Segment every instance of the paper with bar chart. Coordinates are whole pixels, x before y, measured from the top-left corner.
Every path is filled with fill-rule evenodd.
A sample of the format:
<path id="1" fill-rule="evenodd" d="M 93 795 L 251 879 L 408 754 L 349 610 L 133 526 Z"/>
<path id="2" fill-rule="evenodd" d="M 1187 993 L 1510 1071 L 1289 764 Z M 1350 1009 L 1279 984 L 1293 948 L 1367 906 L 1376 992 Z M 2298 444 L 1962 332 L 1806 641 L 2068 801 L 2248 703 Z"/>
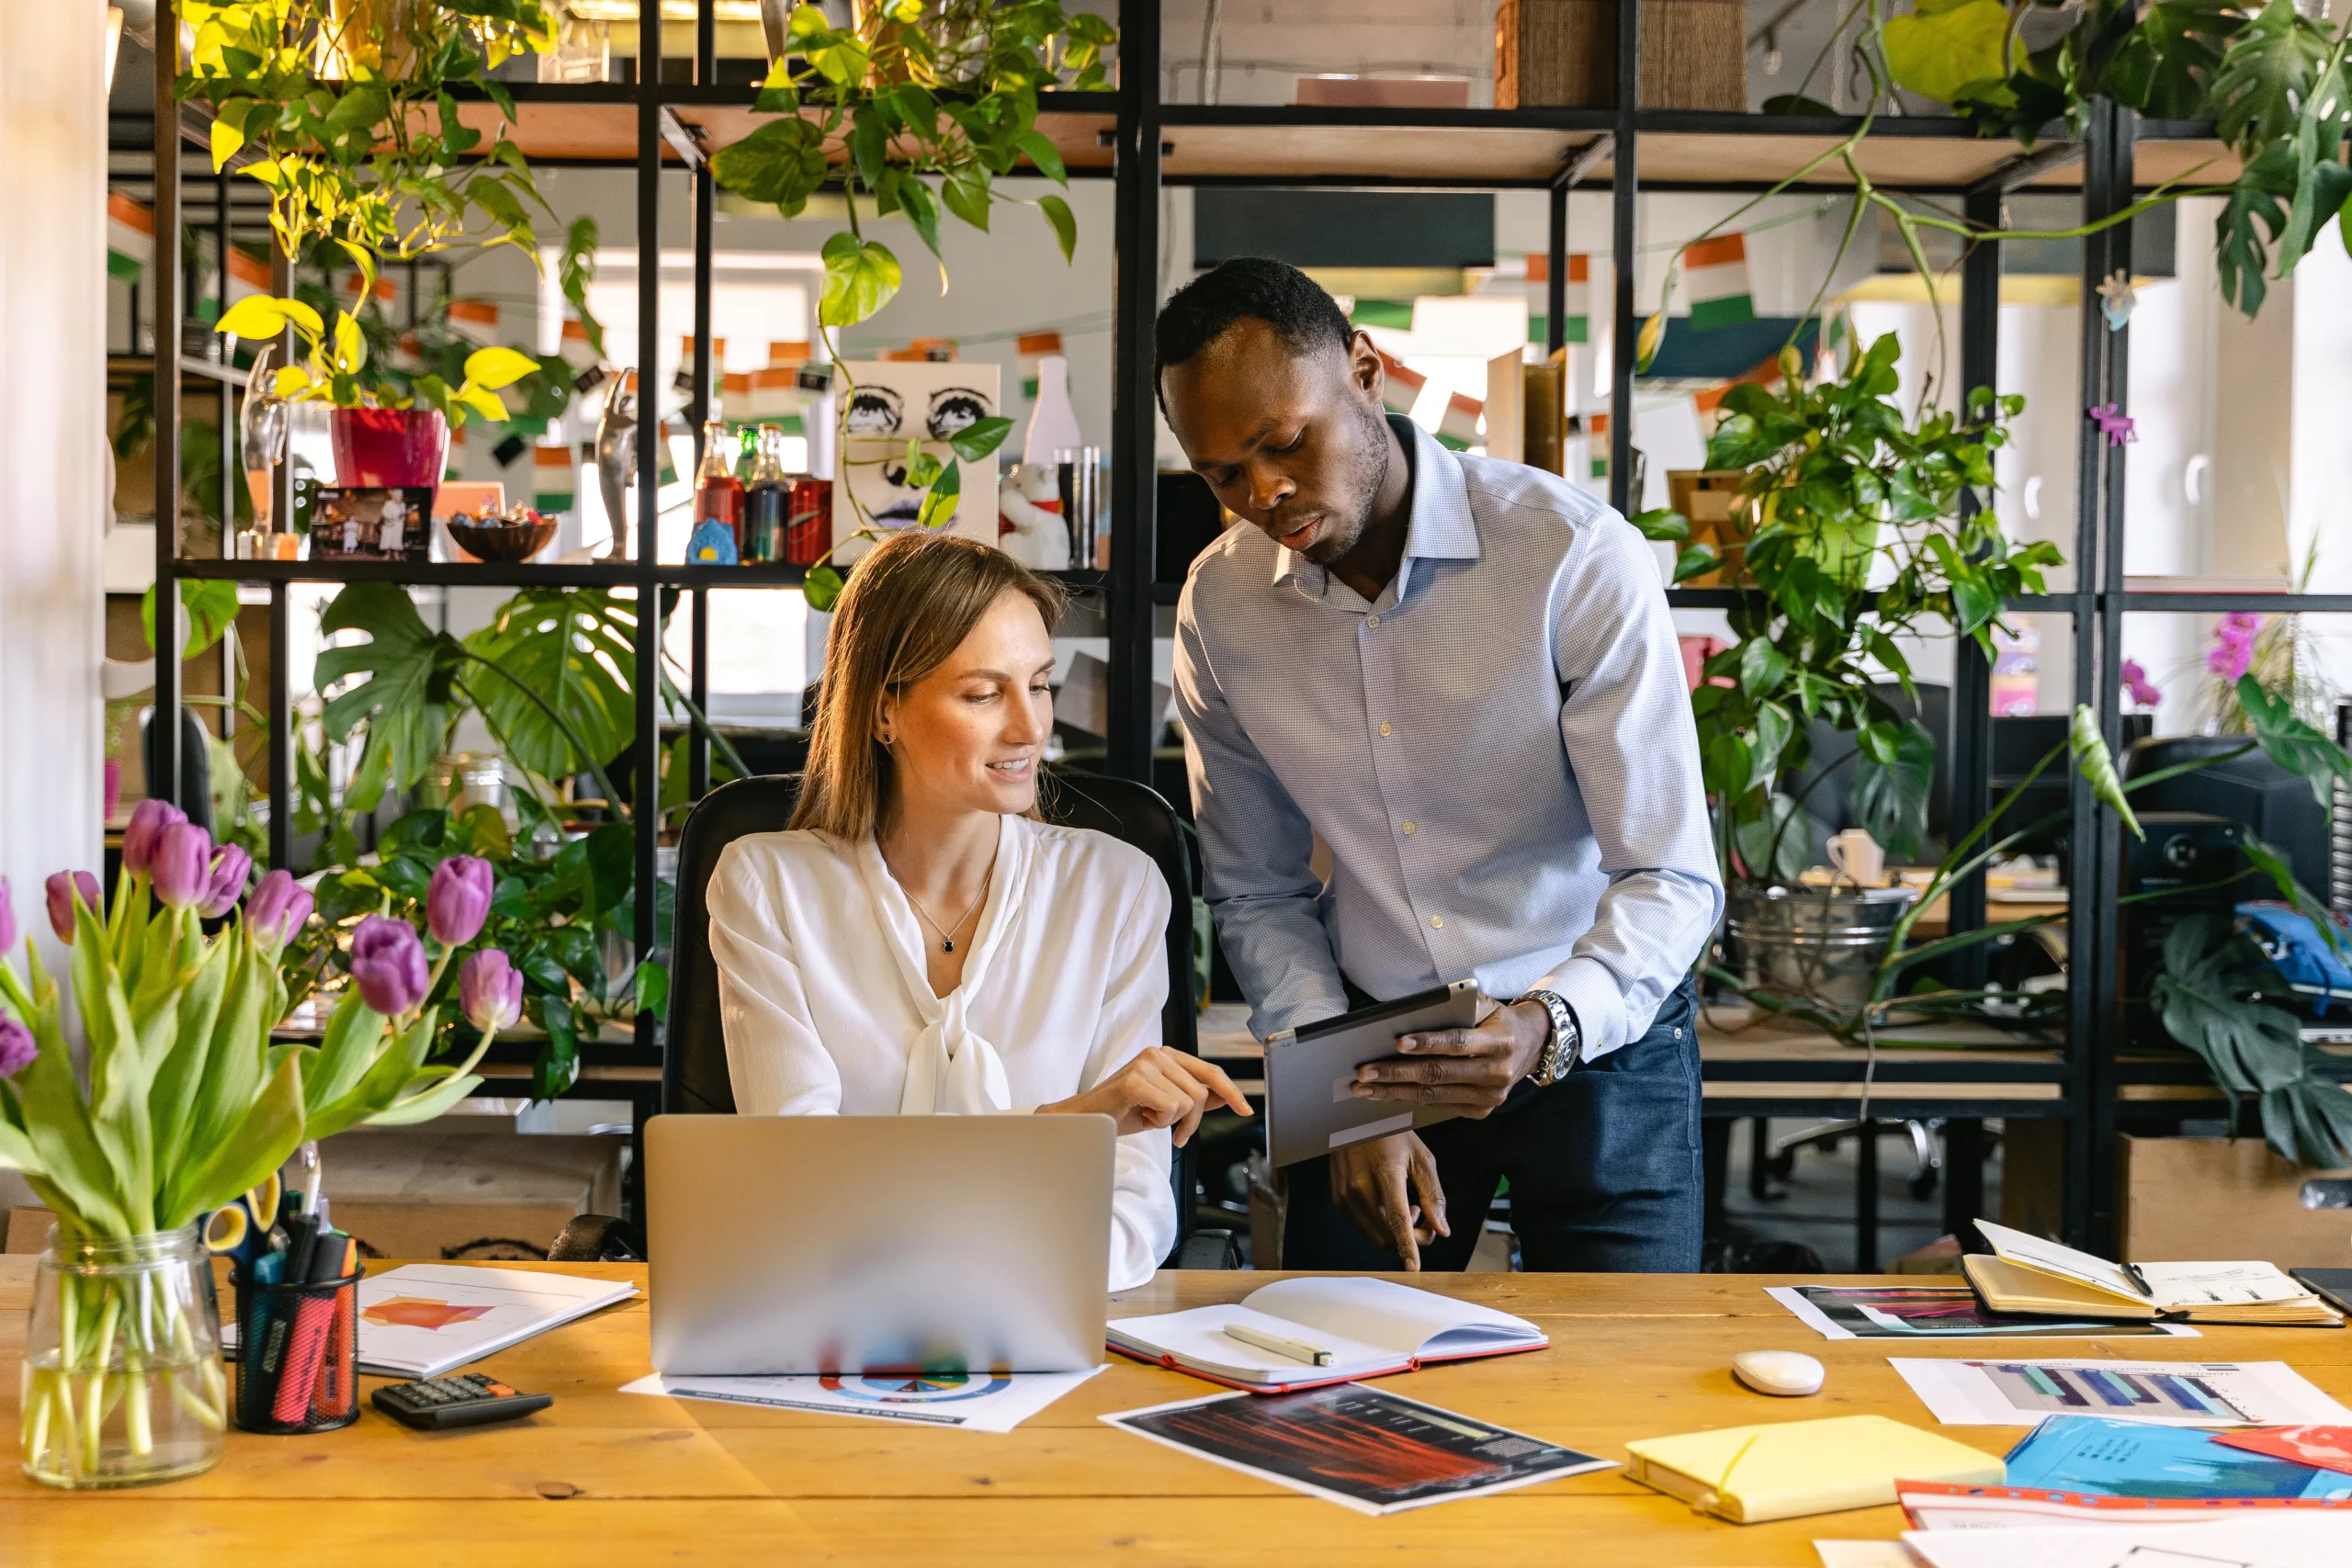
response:
<path id="1" fill-rule="evenodd" d="M 2033 1426 L 2052 1415 L 2081 1415 L 2185 1427 L 2266 1426 L 2337 1421 L 2343 1407 L 2282 1362 L 2210 1363 L 2024 1359 L 1940 1359 L 1890 1358 L 1890 1362 L 1943 1425 Z"/>

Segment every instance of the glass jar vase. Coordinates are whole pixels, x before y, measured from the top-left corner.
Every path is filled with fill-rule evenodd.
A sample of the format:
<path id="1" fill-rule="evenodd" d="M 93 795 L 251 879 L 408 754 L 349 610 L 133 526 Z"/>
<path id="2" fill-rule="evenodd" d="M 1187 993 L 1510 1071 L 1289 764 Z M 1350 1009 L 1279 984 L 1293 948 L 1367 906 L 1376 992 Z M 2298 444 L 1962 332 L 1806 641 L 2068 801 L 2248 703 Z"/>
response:
<path id="1" fill-rule="evenodd" d="M 67 1488 L 111 1488 L 155 1483 L 201 1473 L 218 1463 L 222 1452 L 228 1392 L 220 1360 L 219 1311 L 209 1254 L 194 1224 L 182 1230 L 122 1238 L 90 1236 L 54 1226 L 37 1268 L 28 1325 L 20 1393 L 22 1469 L 34 1481 Z"/>

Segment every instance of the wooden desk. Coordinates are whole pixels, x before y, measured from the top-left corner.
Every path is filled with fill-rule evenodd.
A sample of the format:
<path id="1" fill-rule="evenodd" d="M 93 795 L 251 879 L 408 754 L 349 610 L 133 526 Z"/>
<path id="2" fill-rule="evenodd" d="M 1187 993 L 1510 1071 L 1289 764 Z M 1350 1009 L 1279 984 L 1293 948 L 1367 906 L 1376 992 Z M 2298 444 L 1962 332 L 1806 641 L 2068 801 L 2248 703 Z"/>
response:
<path id="1" fill-rule="evenodd" d="M 1216 1392 L 1210 1384 L 1114 1357 L 1110 1370 L 1009 1435 L 990 1436 L 616 1393 L 648 1369 L 642 1296 L 478 1364 L 558 1403 L 526 1422 L 469 1432 L 417 1434 L 367 1409 L 355 1427 L 306 1438 L 230 1434 L 226 1461 L 209 1475 L 162 1487 L 77 1495 L 34 1486 L 9 1466 L 0 1483 L 0 1560 L 13 1568 L 169 1568 L 305 1552 L 312 1563 L 599 1565 L 1048 1563 L 1319 1564 L 1815 1564 L 1815 1538 L 1892 1538 L 1902 1526 L 1893 1506 L 1747 1528 L 1708 1519 L 1611 1472 L 1377 1519 L 1297 1495 L 1101 1425 L 1100 1414 Z M 1617 1460 L 1630 1438 L 1766 1419 L 1873 1412 L 1928 1426 L 1928 1414 L 1886 1363 L 1887 1344 L 1821 1341 L 1761 1293 L 1772 1277 L 1494 1275 L 1417 1276 L 1417 1280 L 1530 1316 L 1547 1329 L 1553 1348 L 1388 1380 L 1397 1392 Z M 2190 1340 L 2050 1341 L 2051 1355 L 2288 1359 L 2336 1398 L 2352 1400 L 2352 1331 L 2224 1329 Z M 1770 1401 L 1736 1388 L 1725 1368 L 1738 1349 L 1800 1348 L 1828 1365 L 1827 1391 L 1807 1401 Z M 1114 1303 L 1114 1316 L 1237 1299 L 1274 1275 L 1170 1272 Z M 0 1258 L 0 1404 L 14 1412 L 30 1259 Z M 1997 1454 L 2018 1440 L 2021 1428 L 1949 1427 L 1948 1434 Z M 564 1265 L 564 1272 L 640 1279 L 634 1266 Z M 1982 1353 L 1973 1341 L 1926 1354 Z"/>

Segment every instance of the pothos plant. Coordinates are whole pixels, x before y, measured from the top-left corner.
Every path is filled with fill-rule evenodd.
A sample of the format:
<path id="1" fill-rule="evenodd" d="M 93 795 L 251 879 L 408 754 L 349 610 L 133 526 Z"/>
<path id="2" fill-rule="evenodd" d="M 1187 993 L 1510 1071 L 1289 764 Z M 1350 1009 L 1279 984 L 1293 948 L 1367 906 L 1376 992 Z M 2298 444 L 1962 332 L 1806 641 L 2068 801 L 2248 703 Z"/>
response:
<path id="1" fill-rule="evenodd" d="M 1806 725 L 1819 719 L 1855 738 L 1851 801 L 1857 820 L 1898 859 L 1917 855 L 1923 843 L 1936 739 L 1885 696 L 1879 682 L 1892 679 L 1917 709 L 1912 672 L 1899 640 L 1939 620 L 1986 649 L 2001 603 L 2042 589 L 2042 570 L 2062 558 L 2050 543 L 2012 544 L 1986 503 L 1994 483 L 1993 458 L 2024 400 L 1979 389 L 1962 414 L 1933 410 L 1908 424 L 1894 403 L 1899 341 L 1890 333 L 1857 357 L 1847 378 L 1808 386 L 1794 351 L 1783 355 L 1781 389 L 1747 382 L 1731 389 L 1707 454 L 1710 468 L 1747 469 L 1738 495 L 1743 541 L 1736 564 L 1712 544 L 1687 545 L 1677 566 L 1678 580 L 1729 564 L 1754 592 L 1730 611 L 1733 646 L 1709 659 L 1694 697 L 1707 790 L 1719 804 L 1719 852 L 1728 878 L 1792 883 L 1809 862 L 1816 837 L 1804 796 L 1831 773 L 1826 765 L 1803 790 L 1790 785 L 1814 759 Z M 1650 513 L 1636 521 L 1653 538 L 1687 539 L 1688 524 L 1675 513 Z"/>
<path id="2" fill-rule="evenodd" d="M 271 192 L 271 222 L 280 252 L 297 258 L 320 243 L 346 254 L 371 287 L 379 259 L 403 260 L 459 246 L 513 245 L 540 265 L 538 221 L 561 226 L 507 128 L 516 118 L 512 94 L 491 72 L 514 55 L 554 48 L 548 10 L 528 0 L 178 0 L 178 18 L 194 30 L 179 95 L 211 107 L 210 149 L 216 172 L 234 162 Z M 601 330 L 585 300 L 598 231 L 583 217 L 565 229 L 558 281 L 601 353 Z M 488 135 L 462 122 L 459 94 L 489 99 L 502 118 Z"/>
<path id="3" fill-rule="evenodd" d="M 985 232 L 993 206 L 1010 200 L 993 183 L 1026 160 L 1046 178 L 1066 186 L 1067 172 L 1055 144 L 1036 129 L 1039 91 L 1049 87 L 1098 88 L 1107 84 L 1102 50 L 1116 38 L 1112 23 L 1089 12 L 1068 13 L 1051 0 L 886 0 L 860 7 L 854 27 L 836 28 L 816 6 L 800 5 L 790 16 L 788 50 L 765 80 L 754 107 L 777 117 L 716 155 L 713 174 L 729 190 L 795 218 L 828 182 L 839 181 L 849 228 L 826 241 L 819 326 L 832 360 L 841 361 L 833 333 L 870 320 L 901 287 L 901 263 L 888 246 L 864 232 L 861 197 L 876 217 L 901 214 L 941 266 L 943 289 L 948 282 L 939 235 L 942 210 Z M 991 416 L 958 433 L 944 463 L 910 441 L 904 457 L 910 484 L 925 491 L 918 525 L 940 528 L 953 517 L 961 493 L 960 463 L 989 457 L 1011 431 L 1011 420 Z M 1052 227 L 1066 261 L 1074 253 L 1078 226 L 1065 198 L 1049 193 L 1032 201 Z M 804 576 L 811 608 L 830 609 L 843 582 L 829 554 Z M 867 516 L 858 537 L 874 536 L 874 520 Z"/>
<path id="4" fill-rule="evenodd" d="M 453 388 L 437 373 L 414 376 L 405 395 L 368 374 L 369 350 L 359 321 L 349 311 L 337 310 L 331 332 L 318 311 L 300 299 L 256 296 L 242 300 L 220 318 L 215 332 L 250 340 L 269 340 L 290 329 L 304 355 L 300 362 L 279 367 L 273 378 L 272 393 L 289 401 L 323 401 L 334 408 L 427 406 L 442 412 L 453 429 L 462 426 L 469 412 L 499 423 L 510 417 L 499 390 L 540 371 L 537 357 L 503 345 L 479 348 L 464 358 L 461 382 Z"/>

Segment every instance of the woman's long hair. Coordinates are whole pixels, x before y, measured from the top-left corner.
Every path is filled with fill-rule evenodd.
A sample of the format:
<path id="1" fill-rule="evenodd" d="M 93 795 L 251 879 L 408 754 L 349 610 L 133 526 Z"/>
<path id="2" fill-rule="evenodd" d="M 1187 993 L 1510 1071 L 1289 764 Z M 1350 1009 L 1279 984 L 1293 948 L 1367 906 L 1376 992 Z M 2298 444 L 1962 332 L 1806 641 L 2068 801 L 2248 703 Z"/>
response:
<path id="1" fill-rule="evenodd" d="M 910 529 L 879 542 L 851 571 L 830 631 L 807 769 L 790 827 L 819 830 L 845 844 L 874 837 L 894 796 L 894 763 L 876 735 L 883 697 L 899 694 L 943 665 L 991 606 L 1007 592 L 1019 592 L 1035 605 L 1050 633 L 1065 606 L 1062 590 L 992 547 L 965 538 Z"/>

